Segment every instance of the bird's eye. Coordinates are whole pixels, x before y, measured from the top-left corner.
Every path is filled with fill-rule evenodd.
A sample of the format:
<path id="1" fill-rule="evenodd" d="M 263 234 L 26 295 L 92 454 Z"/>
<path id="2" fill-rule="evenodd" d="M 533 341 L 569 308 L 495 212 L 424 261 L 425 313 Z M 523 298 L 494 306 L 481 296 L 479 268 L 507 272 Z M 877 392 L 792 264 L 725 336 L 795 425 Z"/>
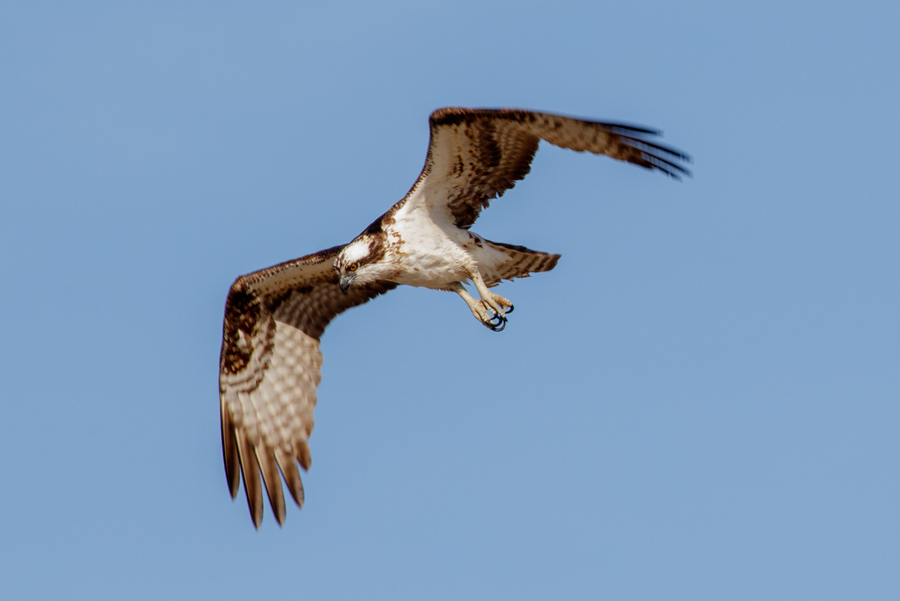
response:
<path id="1" fill-rule="evenodd" d="M 358 263 L 351 263 L 353 264 L 349 265 L 348 270 L 352 272 L 357 270 L 358 268 Z"/>

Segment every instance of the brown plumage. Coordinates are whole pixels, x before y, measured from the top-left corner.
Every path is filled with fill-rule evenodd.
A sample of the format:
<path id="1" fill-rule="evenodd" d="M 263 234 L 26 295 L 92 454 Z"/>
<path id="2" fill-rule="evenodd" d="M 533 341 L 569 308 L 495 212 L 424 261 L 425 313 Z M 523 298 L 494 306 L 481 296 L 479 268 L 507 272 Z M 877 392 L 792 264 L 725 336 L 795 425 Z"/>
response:
<path id="1" fill-rule="evenodd" d="M 331 319 L 346 309 L 363 303 L 396 286 L 389 283 L 355 288 L 351 294 L 342 294 L 337 286 L 338 277 L 332 265 L 342 245 L 238 278 L 233 285 L 227 301 L 220 361 L 220 391 L 223 453 L 227 478 L 232 498 L 237 495 L 241 471 L 254 524 L 258 527 L 262 519 L 263 505 L 260 471 L 274 512 L 279 523 L 283 522 L 285 512 L 279 466 L 294 500 L 302 507 L 304 494 L 297 462 L 307 470 L 310 465 L 308 439 L 313 427 L 313 413 L 320 374 L 319 338 Z M 279 384 L 279 389 L 262 387 L 266 378 Z"/>
<path id="2" fill-rule="evenodd" d="M 483 208 L 487 207 L 490 200 L 510 189 L 530 171 L 530 165 L 541 139 L 562 148 L 601 154 L 649 169 L 658 170 L 676 179 L 690 172 L 676 161 L 690 160 L 687 155 L 677 150 L 646 140 L 648 136 L 658 136 L 658 131 L 626 124 L 594 122 L 551 114 L 512 109 L 490 110 L 486 109 L 442 108 L 431 114 L 430 121 L 431 139 L 425 165 L 415 185 L 420 184 L 426 177 L 437 178 L 454 191 L 447 204 L 457 227 L 467 229 L 474 223 Z"/>
<path id="3" fill-rule="evenodd" d="M 219 383 L 223 453 L 229 492 L 236 497 L 242 476 L 253 523 L 258 527 L 263 515 L 263 486 L 279 525 L 284 521 L 286 509 L 281 481 L 282 477 L 297 505 L 304 504 L 304 490 L 298 466 L 309 470 L 311 459 L 308 445 L 321 370 L 320 336 L 334 317 L 401 284 L 458 292 L 479 321 L 495 331 L 504 329 L 512 303 L 487 289 L 502 281 L 552 269 L 561 255 L 538 252 L 522 246 L 493 242 L 468 231 L 483 209 L 527 174 L 541 139 L 564 148 L 601 154 L 678 178 L 689 173 L 681 163 L 689 159 L 684 153 L 647 140 L 658 132 L 629 125 L 593 122 L 531 111 L 446 108 L 434 112 L 430 119 L 430 142 L 424 168 L 409 193 L 347 245 L 338 246 L 237 278 L 226 301 Z M 482 298 L 474 299 L 463 286 L 472 282 Z"/>

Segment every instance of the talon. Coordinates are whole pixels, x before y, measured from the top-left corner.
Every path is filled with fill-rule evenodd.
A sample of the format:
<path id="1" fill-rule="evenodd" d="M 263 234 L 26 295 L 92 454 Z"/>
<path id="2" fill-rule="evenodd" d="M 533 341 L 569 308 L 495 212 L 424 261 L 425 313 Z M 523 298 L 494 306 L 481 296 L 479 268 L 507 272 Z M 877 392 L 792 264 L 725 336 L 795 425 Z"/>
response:
<path id="1" fill-rule="evenodd" d="M 497 331 L 497 326 L 500 325 L 496 323 L 495 324 L 493 320 L 482 319 L 480 324 L 490 330 Z"/>
<path id="2" fill-rule="evenodd" d="M 490 328 L 493 331 L 498 332 L 503 331 L 507 323 L 507 319 L 503 316 L 495 313 L 492 317 L 489 322 L 484 322 L 486 326 Z"/>
<path id="3" fill-rule="evenodd" d="M 510 304 L 507 310 L 506 311 L 507 314 L 511 314 L 514 310 L 514 305 Z"/>

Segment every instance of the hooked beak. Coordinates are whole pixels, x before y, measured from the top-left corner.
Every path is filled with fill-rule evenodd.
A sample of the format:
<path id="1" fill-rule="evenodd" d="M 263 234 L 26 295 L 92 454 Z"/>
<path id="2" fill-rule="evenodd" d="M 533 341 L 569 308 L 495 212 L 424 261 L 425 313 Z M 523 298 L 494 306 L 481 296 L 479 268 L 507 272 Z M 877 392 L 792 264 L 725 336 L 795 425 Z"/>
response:
<path id="1" fill-rule="evenodd" d="M 343 293 L 347 294 L 348 289 L 353 282 L 355 278 L 355 274 L 345 274 L 340 276 L 339 285 L 340 288 Z"/>

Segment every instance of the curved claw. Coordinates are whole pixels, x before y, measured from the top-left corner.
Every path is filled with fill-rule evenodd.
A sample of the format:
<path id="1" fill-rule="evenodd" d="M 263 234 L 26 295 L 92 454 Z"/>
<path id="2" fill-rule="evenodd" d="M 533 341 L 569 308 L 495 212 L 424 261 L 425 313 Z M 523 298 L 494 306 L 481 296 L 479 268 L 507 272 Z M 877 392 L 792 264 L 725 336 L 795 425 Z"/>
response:
<path id="1" fill-rule="evenodd" d="M 506 325 L 507 321 L 505 317 L 495 313 L 492 317 L 490 322 L 485 322 L 485 325 L 493 331 L 498 332 L 503 331 Z"/>
<path id="2" fill-rule="evenodd" d="M 506 314 L 511 314 L 514 310 L 514 305 L 510 304 L 508 308 L 505 311 Z"/>

